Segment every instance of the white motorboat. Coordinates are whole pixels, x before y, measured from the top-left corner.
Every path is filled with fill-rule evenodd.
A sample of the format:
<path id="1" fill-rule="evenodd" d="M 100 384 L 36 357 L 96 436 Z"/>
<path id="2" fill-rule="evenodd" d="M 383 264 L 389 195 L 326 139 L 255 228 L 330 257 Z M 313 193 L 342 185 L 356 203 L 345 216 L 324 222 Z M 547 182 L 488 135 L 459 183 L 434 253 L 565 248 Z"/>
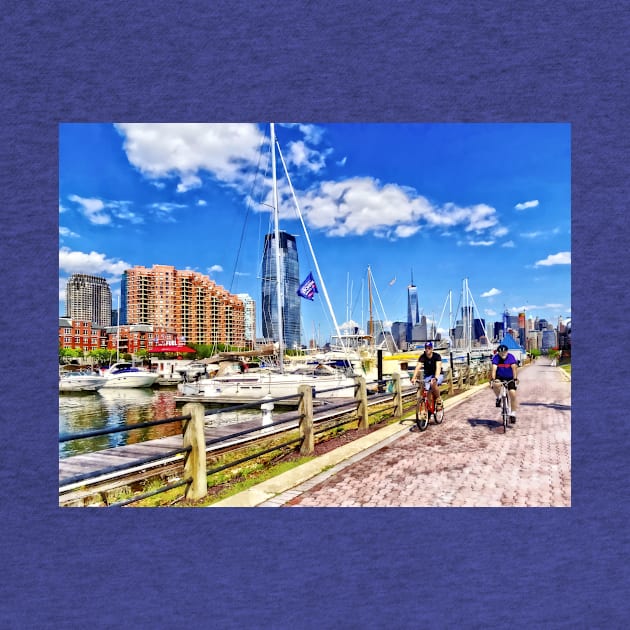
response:
<path id="1" fill-rule="evenodd" d="M 94 392 L 105 386 L 106 380 L 103 376 L 87 371 L 75 371 L 71 372 L 61 372 L 59 380 L 59 392 Z"/>
<path id="2" fill-rule="evenodd" d="M 135 366 L 131 363 L 116 363 L 106 370 L 104 375 L 105 383 L 104 388 L 112 388 L 116 387 L 123 388 L 133 388 L 150 387 L 156 383 L 160 377 L 158 373 L 153 373 L 145 369 Z"/>

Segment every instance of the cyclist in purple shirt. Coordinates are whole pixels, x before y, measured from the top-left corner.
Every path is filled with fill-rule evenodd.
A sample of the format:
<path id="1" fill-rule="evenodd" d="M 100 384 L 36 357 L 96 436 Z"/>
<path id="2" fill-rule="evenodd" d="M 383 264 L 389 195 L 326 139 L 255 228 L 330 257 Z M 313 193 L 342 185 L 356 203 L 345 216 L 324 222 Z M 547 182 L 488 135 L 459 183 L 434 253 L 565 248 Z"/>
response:
<path id="1" fill-rule="evenodd" d="M 496 407 L 501 407 L 501 402 L 499 397 L 500 391 L 500 381 L 509 381 L 507 386 L 509 393 L 511 405 L 510 422 L 516 422 L 516 410 L 518 407 L 518 403 L 516 395 L 517 373 L 518 363 L 516 359 L 508 350 L 506 345 L 502 344 L 497 347 L 497 352 L 492 359 L 492 369 L 490 385 L 494 392 L 496 397 Z"/>

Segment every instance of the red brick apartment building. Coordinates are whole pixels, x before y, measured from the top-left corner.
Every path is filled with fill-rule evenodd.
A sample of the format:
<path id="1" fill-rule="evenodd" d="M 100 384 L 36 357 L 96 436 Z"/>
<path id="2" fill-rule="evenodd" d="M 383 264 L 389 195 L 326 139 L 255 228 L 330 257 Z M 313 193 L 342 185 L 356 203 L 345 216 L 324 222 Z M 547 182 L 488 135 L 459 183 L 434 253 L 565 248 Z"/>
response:
<path id="1" fill-rule="evenodd" d="M 125 322 L 132 324 L 150 324 L 155 330 L 174 331 L 180 341 L 187 343 L 213 344 L 220 343 L 245 346 L 245 307 L 241 300 L 205 275 L 189 270 L 178 270 L 168 265 L 155 265 L 150 269 L 140 266 L 126 270 L 122 281 L 123 301 L 125 308 Z"/>
<path id="2" fill-rule="evenodd" d="M 97 349 L 119 350 L 120 353 L 136 353 L 140 350 L 146 350 L 155 345 L 165 345 L 177 343 L 177 335 L 172 331 L 161 330 L 149 325 L 121 325 L 119 335 L 115 326 L 106 327 L 98 326 L 88 321 L 79 321 L 61 317 L 59 317 L 59 348 L 64 348 L 80 349 L 86 352 Z"/>
<path id="3" fill-rule="evenodd" d="M 64 348 L 81 349 L 87 352 L 91 350 L 108 347 L 108 336 L 105 327 L 94 324 L 88 321 L 81 321 L 60 317 L 59 320 L 59 347 Z"/>

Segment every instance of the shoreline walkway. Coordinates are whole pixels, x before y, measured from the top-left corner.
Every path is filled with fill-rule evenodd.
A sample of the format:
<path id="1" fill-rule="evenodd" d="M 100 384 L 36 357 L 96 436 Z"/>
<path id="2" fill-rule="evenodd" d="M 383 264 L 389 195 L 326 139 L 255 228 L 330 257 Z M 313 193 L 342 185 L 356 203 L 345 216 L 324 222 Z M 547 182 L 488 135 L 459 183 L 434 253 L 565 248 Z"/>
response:
<path id="1" fill-rule="evenodd" d="M 519 371 L 519 409 L 517 421 L 505 435 L 489 384 L 480 385 L 453 399 L 446 401 L 444 424 L 437 426 L 432 424 L 421 434 L 409 418 L 368 435 L 279 476 L 217 503 L 211 507 L 498 507 L 571 507 L 571 388 L 569 375 L 543 358 L 537 362 Z"/>

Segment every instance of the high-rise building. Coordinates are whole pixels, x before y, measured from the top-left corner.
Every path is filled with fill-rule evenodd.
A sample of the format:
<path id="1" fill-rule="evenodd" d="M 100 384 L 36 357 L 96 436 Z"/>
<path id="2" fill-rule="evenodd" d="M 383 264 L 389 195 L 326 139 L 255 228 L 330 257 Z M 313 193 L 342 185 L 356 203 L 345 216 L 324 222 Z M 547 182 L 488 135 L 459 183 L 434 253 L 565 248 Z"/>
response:
<path id="1" fill-rule="evenodd" d="M 557 341 L 556 332 L 552 329 L 543 329 L 542 333 L 541 350 L 545 352 L 557 346 Z"/>
<path id="2" fill-rule="evenodd" d="M 391 328 L 392 336 L 399 350 L 407 350 L 407 322 L 401 322 L 397 321 L 392 323 Z"/>
<path id="3" fill-rule="evenodd" d="M 419 311 L 417 289 L 413 282 L 413 271 L 411 277 L 411 283 L 407 286 L 408 298 L 407 329 L 407 340 L 410 344 L 413 340 L 413 329 L 415 325 L 419 323 L 420 320 L 419 315 Z"/>
<path id="4" fill-rule="evenodd" d="M 244 337 L 249 347 L 253 348 L 256 338 L 256 316 L 255 318 L 256 303 L 250 295 L 245 293 L 241 293 L 236 295 L 244 303 Z"/>
<path id="5" fill-rule="evenodd" d="M 433 338 L 428 329 L 426 316 L 422 315 L 420 322 L 413 325 L 412 332 L 412 336 L 411 341 L 414 343 L 421 342 L 425 342 L 428 340 Z"/>
<path id="6" fill-rule="evenodd" d="M 111 326 L 112 297 L 110 288 L 105 278 L 87 274 L 75 273 L 70 276 L 66 286 L 66 314 L 69 319 L 90 322 L 99 326 Z"/>
<path id="7" fill-rule="evenodd" d="M 206 276 L 190 270 L 176 270 L 173 266 L 155 265 L 150 269 L 140 266 L 126 270 L 123 277 L 121 303 L 121 325 L 147 324 L 153 326 L 153 341 L 158 345 L 174 333 L 180 342 L 212 345 L 220 343 L 244 347 L 244 306 L 242 301 Z"/>
<path id="8" fill-rule="evenodd" d="M 281 308 L 283 339 L 284 346 L 289 349 L 301 347 L 301 299 L 297 293 L 300 284 L 299 275 L 299 263 L 295 237 L 285 232 L 279 231 L 279 247 L 280 273 L 278 274 L 276 268 L 275 233 L 267 234 L 265 238 L 262 266 L 262 334 L 264 339 L 279 341 L 278 303 L 277 294 L 277 279 L 280 278 Z"/>

